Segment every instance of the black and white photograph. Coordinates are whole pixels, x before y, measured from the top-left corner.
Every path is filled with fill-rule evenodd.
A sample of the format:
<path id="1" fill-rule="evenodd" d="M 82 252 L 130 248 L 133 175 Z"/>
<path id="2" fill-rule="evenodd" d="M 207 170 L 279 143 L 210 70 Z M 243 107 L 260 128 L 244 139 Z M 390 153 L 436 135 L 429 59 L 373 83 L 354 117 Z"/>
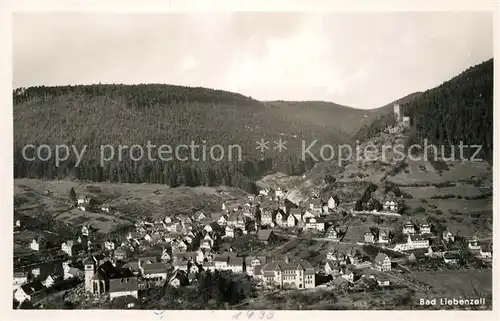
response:
<path id="1" fill-rule="evenodd" d="M 493 170 L 494 16 L 492 11 L 399 11 L 211 11 L 160 12 L 154 13 L 67 11 L 12 12 L 12 22 L 13 209 L 13 266 L 12 310 L 151 310 L 150 315 L 166 321 L 171 310 L 231 310 L 230 319 L 269 320 L 282 311 L 365 310 L 418 310 L 493 311 Z"/>

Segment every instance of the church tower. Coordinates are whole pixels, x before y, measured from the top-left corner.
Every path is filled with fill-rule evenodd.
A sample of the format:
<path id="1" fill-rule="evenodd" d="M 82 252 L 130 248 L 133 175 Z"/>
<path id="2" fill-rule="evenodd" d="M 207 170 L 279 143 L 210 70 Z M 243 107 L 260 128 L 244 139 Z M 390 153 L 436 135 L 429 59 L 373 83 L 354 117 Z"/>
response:
<path id="1" fill-rule="evenodd" d="M 91 293 L 93 293 L 93 279 L 95 272 L 95 263 L 92 257 L 90 257 L 85 260 L 84 264 L 85 278 L 85 291 Z"/>

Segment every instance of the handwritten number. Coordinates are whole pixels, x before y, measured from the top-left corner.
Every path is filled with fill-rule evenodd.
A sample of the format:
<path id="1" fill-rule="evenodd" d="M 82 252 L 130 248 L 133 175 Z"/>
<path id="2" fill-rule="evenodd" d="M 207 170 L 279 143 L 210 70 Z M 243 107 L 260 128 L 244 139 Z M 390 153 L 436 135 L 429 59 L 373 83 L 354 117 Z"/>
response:
<path id="1" fill-rule="evenodd" d="M 274 317 L 274 313 L 275 312 L 269 311 L 267 315 L 267 319 L 272 319 Z"/>
<path id="2" fill-rule="evenodd" d="M 254 313 L 253 311 L 248 311 L 247 313 L 247 317 L 248 319 L 252 318 L 252 317 Z"/>
<path id="3" fill-rule="evenodd" d="M 236 314 L 233 316 L 233 319 L 238 319 L 240 316 L 242 312 L 240 312 Z"/>
<path id="4" fill-rule="evenodd" d="M 266 313 L 265 311 L 261 311 L 260 314 L 260 319 L 263 319 Z"/>

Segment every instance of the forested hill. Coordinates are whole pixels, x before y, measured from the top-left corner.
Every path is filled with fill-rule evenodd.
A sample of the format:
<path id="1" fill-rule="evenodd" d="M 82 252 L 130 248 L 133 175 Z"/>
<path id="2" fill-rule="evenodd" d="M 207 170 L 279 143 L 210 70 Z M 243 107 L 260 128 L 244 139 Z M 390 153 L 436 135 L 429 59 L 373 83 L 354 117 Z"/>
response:
<path id="1" fill-rule="evenodd" d="M 493 153 L 493 58 L 466 70 L 457 76 L 433 89 L 426 91 L 416 99 L 402 105 L 405 116 L 410 116 L 412 120 L 411 141 L 416 142 L 421 142 L 426 139 L 434 144 L 448 146 L 453 145 L 458 146 L 462 140 L 465 145 L 483 145 L 482 157 L 491 161 Z M 467 151 L 474 153 L 474 148 Z"/>
<path id="2" fill-rule="evenodd" d="M 253 179 L 268 172 L 281 171 L 291 174 L 300 174 L 312 167 L 312 161 L 301 161 L 301 140 L 308 142 L 316 139 L 333 145 L 352 142 L 352 135 L 366 120 L 365 111 L 333 104 L 300 102 L 299 106 L 293 103 L 266 103 L 235 93 L 204 88 L 197 88 L 163 85 L 90 85 L 86 86 L 45 87 L 22 88 L 14 90 L 14 172 L 16 177 L 34 177 L 47 179 L 72 177 L 95 181 L 103 180 L 138 183 L 144 182 L 165 183 L 172 186 L 185 185 L 224 185 L 235 186 L 250 190 L 254 188 Z M 145 151 L 148 141 L 157 146 L 167 144 L 174 148 L 181 144 L 205 144 L 208 151 L 215 143 L 225 147 L 225 159 L 217 161 L 196 161 L 189 155 L 182 154 L 189 160 L 151 161 L 145 156 L 139 162 L 131 159 L 128 150 L 123 150 L 120 162 L 117 155 L 100 167 L 100 145 L 113 145 L 117 151 L 118 145 L 142 145 Z M 87 145 L 83 159 L 78 168 L 73 167 L 76 160 L 73 153 L 69 159 L 57 166 L 53 157 L 48 161 L 26 161 L 22 155 L 22 148 L 28 144 L 56 146 L 61 144 L 74 145 L 80 150 Z M 228 160 L 228 146 L 235 143 L 242 147 L 243 161 Z M 286 151 L 275 151 L 273 141 L 280 138 L 288 142 Z M 264 153 L 256 149 L 256 142 L 262 139 L 270 141 Z M 155 148 L 151 157 L 158 159 Z M 195 158 L 203 157 L 198 153 Z"/>

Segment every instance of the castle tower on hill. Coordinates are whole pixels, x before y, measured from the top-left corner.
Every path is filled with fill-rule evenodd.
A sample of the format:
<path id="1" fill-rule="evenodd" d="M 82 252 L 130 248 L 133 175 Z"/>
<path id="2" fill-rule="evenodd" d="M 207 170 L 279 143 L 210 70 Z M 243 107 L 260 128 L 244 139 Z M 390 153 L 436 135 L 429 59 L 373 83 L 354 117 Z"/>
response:
<path id="1" fill-rule="evenodd" d="M 398 123 L 402 120 L 401 114 L 402 116 L 400 105 L 398 104 L 394 104 L 394 113 L 397 124 Z"/>

